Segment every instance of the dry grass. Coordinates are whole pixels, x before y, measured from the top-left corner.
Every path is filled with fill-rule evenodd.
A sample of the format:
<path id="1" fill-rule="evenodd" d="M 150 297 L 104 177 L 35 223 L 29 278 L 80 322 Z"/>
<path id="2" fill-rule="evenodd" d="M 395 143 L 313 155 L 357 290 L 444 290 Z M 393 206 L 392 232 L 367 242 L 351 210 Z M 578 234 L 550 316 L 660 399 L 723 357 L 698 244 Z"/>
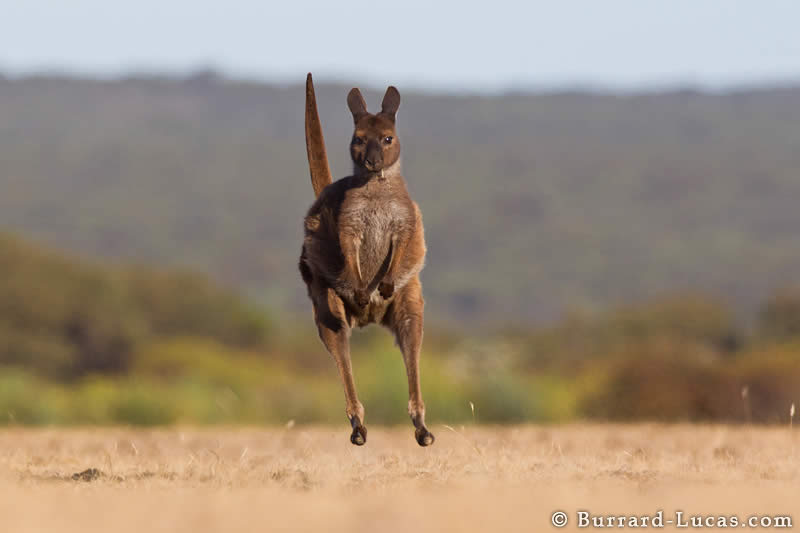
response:
<path id="1" fill-rule="evenodd" d="M 690 512 L 748 516 L 752 514 L 791 514 L 798 506 L 796 489 L 800 474 L 793 436 L 787 428 L 734 428 L 722 426 L 602 425 L 577 424 L 560 427 L 482 427 L 449 429 L 433 426 L 438 442 L 429 450 L 415 445 L 410 427 L 385 429 L 370 427 L 368 446 L 357 448 L 349 444 L 347 428 L 237 429 L 7 429 L 0 431 L 0 519 L 3 531 L 173 531 L 340 531 L 344 530 L 407 531 L 551 531 L 550 514 L 560 508 L 572 517 L 577 509 L 618 513 Z"/>

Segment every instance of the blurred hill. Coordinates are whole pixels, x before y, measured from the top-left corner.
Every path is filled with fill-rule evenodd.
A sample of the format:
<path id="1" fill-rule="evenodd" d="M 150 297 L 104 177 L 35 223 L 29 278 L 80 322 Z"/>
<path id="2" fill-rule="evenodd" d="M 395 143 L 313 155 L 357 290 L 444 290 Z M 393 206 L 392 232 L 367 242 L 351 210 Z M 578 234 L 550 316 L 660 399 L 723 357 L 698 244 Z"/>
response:
<path id="1" fill-rule="evenodd" d="M 737 312 L 752 312 L 770 288 L 796 281 L 800 270 L 800 178 L 800 88 L 754 90 L 723 94 L 684 92 L 618 95 L 581 92 L 490 97 L 434 95 L 405 92 L 399 122 L 407 181 L 425 216 L 429 253 L 424 279 L 431 321 L 497 323 L 517 314 L 519 321 L 554 318 L 566 309 L 603 307 L 648 297 L 666 290 L 699 288 L 734 302 Z M 0 226 L 82 254 L 163 266 L 190 266 L 237 287 L 273 307 L 306 310 L 305 293 L 296 270 L 302 216 L 313 198 L 303 147 L 303 88 L 228 81 L 208 72 L 185 79 L 136 78 L 102 81 L 49 77 L 0 80 Z M 335 175 L 345 176 L 351 123 L 345 103 L 346 87 L 321 85 L 316 89 Z M 379 104 L 380 92 L 366 91 L 371 110 Z"/>

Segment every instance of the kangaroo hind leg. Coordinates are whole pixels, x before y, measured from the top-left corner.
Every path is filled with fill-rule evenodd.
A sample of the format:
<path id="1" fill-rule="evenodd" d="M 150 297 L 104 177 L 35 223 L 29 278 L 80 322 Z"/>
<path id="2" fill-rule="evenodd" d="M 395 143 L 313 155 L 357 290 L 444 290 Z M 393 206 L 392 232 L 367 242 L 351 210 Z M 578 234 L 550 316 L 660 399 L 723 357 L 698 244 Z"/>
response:
<path id="1" fill-rule="evenodd" d="M 421 346 L 423 334 L 423 319 L 424 303 L 419 280 L 415 277 L 399 292 L 387 313 L 385 323 L 394 333 L 397 343 L 402 353 L 407 372 L 409 396 L 408 411 L 415 429 L 415 438 L 418 444 L 424 447 L 433 444 L 435 437 L 427 428 L 425 424 L 425 407 L 421 393 L 419 363 Z"/>
<path id="2" fill-rule="evenodd" d="M 360 446 L 366 443 L 367 430 L 363 424 L 364 420 L 364 407 L 358 399 L 355 386 L 350 355 L 350 337 L 351 331 L 350 318 L 340 297 L 330 288 L 315 289 L 314 307 L 315 321 L 317 325 L 320 338 L 336 363 L 343 386 L 345 397 L 345 410 L 352 427 L 351 443 Z"/>

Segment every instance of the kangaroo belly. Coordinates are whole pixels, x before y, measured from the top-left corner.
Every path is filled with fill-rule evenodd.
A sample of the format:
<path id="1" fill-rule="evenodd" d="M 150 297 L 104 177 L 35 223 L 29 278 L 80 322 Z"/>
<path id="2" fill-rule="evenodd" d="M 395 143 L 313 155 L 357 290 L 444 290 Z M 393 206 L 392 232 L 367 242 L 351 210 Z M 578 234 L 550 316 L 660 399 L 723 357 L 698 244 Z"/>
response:
<path id="1" fill-rule="evenodd" d="M 375 210 L 365 217 L 365 222 L 359 257 L 361 271 L 363 279 L 369 283 L 379 274 L 388 255 L 391 241 L 392 218 L 385 213 Z"/>

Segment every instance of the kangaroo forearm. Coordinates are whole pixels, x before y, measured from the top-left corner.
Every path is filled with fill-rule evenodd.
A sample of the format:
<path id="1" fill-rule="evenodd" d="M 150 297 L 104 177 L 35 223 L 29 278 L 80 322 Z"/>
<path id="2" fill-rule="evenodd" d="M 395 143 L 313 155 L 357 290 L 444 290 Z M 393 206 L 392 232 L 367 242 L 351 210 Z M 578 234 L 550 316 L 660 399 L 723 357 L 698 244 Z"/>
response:
<path id="1" fill-rule="evenodd" d="M 409 236 L 399 235 L 392 239 L 392 255 L 390 263 L 384 279 L 392 283 L 396 281 L 407 247 L 408 248 Z"/>
<path id="2" fill-rule="evenodd" d="M 344 259 L 344 268 L 343 277 L 352 283 L 357 287 L 363 287 L 362 273 L 361 273 L 359 252 L 360 244 L 360 240 L 351 236 L 343 235 L 340 239 L 340 243 Z"/>

